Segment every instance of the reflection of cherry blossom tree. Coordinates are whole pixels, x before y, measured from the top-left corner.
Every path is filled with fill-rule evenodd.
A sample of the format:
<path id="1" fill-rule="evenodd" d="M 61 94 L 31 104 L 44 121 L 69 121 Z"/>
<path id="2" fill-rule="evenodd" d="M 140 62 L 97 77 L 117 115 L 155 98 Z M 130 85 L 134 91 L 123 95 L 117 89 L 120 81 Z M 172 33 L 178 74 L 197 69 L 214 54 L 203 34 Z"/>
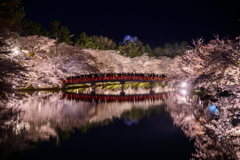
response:
<path id="1" fill-rule="evenodd" d="M 136 103 L 132 102 L 112 102 L 108 103 L 96 101 L 91 102 L 74 100 L 62 99 L 62 93 L 36 92 L 31 95 L 25 94 L 26 97 L 19 101 L 11 101 L 12 107 L 13 109 L 4 109 L 0 110 L 0 152 L 3 156 L 13 151 L 20 151 L 30 147 L 28 142 L 36 142 L 40 139 L 49 141 L 51 137 L 55 139 L 57 144 L 60 141 L 69 137 L 69 133 L 75 128 L 85 131 L 91 127 L 105 125 L 113 121 L 114 118 L 121 118 L 122 113 L 129 111 L 139 110 L 146 111 L 153 107 L 164 104 L 164 101 L 159 99 L 154 101 L 150 100 L 146 101 L 140 101 Z M 11 148 L 6 147 L 8 144 Z M 2 147 L 8 148 L 7 150 Z"/>
<path id="2" fill-rule="evenodd" d="M 16 105 L 20 101 L 11 101 L 8 103 L 14 105 L 14 106 L 6 108 L 0 108 L 0 155 L 0 159 L 4 159 L 4 155 L 5 156 L 10 153 L 17 151 L 21 151 L 29 147 L 28 143 L 27 145 L 26 130 L 28 129 L 28 125 L 21 120 L 20 115 L 21 111 Z"/>
<path id="3" fill-rule="evenodd" d="M 213 118 L 208 109 L 207 104 L 203 104 L 199 105 L 196 101 L 200 101 L 195 97 L 190 98 L 190 101 L 186 101 L 184 97 L 174 96 L 169 95 L 165 101 L 167 104 L 166 109 L 170 114 L 173 119 L 173 123 L 181 128 L 188 137 L 195 140 L 196 153 L 193 154 L 193 157 L 199 159 L 237 159 L 240 152 L 239 147 L 240 134 L 236 132 L 236 128 L 233 128 L 231 121 L 236 113 L 237 112 L 230 109 L 240 104 L 234 103 L 233 105 L 233 101 L 229 102 L 226 98 L 219 99 L 218 103 L 212 103 L 218 106 L 222 105 L 221 109 L 220 115 L 215 115 L 219 117 Z M 221 110 L 225 109 L 224 111 Z"/>

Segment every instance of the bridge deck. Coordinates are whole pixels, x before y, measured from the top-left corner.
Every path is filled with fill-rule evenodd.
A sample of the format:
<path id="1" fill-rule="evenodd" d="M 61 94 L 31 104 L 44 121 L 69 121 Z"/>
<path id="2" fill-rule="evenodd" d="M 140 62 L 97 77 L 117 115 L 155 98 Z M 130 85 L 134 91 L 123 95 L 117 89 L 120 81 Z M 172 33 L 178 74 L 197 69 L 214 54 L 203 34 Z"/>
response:
<path id="1" fill-rule="evenodd" d="M 128 82 L 148 82 L 161 83 L 165 81 L 159 81 L 145 80 L 100 80 L 98 81 L 87 81 L 81 82 L 69 83 L 68 85 L 80 84 L 91 83 L 96 83 L 111 82 L 119 82 L 123 81 Z"/>
<path id="2" fill-rule="evenodd" d="M 165 77 L 156 77 L 138 76 L 105 76 L 107 77 L 103 76 L 105 77 L 97 77 L 81 78 L 77 78 L 69 79 L 66 81 L 63 80 L 62 83 L 68 85 L 77 84 L 92 83 L 109 82 L 151 82 L 162 83 L 165 79 Z"/>

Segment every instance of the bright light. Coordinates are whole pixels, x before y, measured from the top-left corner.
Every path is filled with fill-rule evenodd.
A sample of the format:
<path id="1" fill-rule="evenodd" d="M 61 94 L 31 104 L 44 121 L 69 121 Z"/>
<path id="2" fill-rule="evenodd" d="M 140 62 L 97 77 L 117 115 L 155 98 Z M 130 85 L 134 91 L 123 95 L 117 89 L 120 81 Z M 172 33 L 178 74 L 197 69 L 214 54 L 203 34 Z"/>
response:
<path id="1" fill-rule="evenodd" d="M 39 95 L 41 95 L 40 91 L 38 94 Z"/>
<path id="2" fill-rule="evenodd" d="M 185 81 L 184 83 L 182 83 L 181 87 L 185 87 L 186 85 Z"/>
<path id="3" fill-rule="evenodd" d="M 14 96 L 16 94 L 13 93 L 12 95 Z"/>
<path id="4" fill-rule="evenodd" d="M 42 86 L 40 84 L 37 86 Z"/>
<path id="5" fill-rule="evenodd" d="M 182 90 L 182 92 L 185 96 L 186 93 L 186 90 Z"/>

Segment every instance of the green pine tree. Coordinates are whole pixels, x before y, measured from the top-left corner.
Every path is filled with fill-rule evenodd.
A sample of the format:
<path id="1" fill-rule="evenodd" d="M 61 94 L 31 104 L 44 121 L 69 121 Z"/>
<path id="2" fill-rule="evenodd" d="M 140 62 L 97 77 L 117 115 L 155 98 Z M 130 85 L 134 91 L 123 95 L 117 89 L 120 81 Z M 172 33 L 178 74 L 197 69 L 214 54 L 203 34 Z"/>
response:
<path id="1" fill-rule="evenodd" d="M 21 30 L 19 26 L 19 24 L 22 18 L 25 16 L 24 9 L 21 3 L 21 0 L 1 0 L 0 3 L 0 43 L 0 48 L 9 44 L 5 41 L 10 37 L 15 35 L 14 34 L 13 32 L 21 32 Z M 11 33 L 9 32 L 10 30 L 11 32 Z"/>
<path id="2" fill-rule="evenodd" d="M 44 27 L 42 27 L 40 23 L 34 22 L 31 20 L 27 21 L 29 20 L 24 20 L 26 21 L 22 21 L 21 24 L 22 31 L 21 35 L 23 36 L 32 35 L 44 36 L 48 36 L 48 33 Z"/>
<path id="3" fill-rule="evenodd" d="M 133 42 L 130 42 L 130 40 L 128 40 L 124 43 L 126 43 L 126 45 L 121 45 L 118 47 L 118 51 L 119 50 L 121 55 L 125 55 L 125 56 L 133 58 L 131 57 L 134 57 L 141 56 L 142 54 L 142 52 L 140 48 L 137 43 Z"/>
<path id="4" fill-rule="evenodd" d="M 116 42 L 115 42 L 111 39 L 107 38 L 109 37 L 98 36 L 94 35 L 93 37 L 92 35 L 92 38 L 97 47 L 102 50 L 112 50 L 116 48 Z"/>
<path id="5" fill-rule="evenodd" d="M 152 54 L 152 50 L 150 46 L 148 45 L 150 44 L 146 44 L 145 48 L 145 52 L 148 53 L 149 57 L 155 56 Z"/>
<path id="6" fill-rule="evenodd" d="M 162 56 L 161 49 L 162 51 L 161 47 L 156 47 L 153 51 L 153 55 L 157 57 Z"/>
<path id="7" fill-rule="evenodd" d="M 95 43 L 93 41 L 91 37 L 87 36 L 88 35 L 84 32 L 83 32 L 78 35 L 77 36 L 75 39 L 74 44 L 76 46 L 80 46 L 84 48 L 89 48 L 93 49 L 97 48 Z"/>
<path id="8" fill-rule="evenodd" d="M 56 35 L 56 32 L 57 34 L 59 30 L 58 26 L 59 28 L 60 23 L 61 22 L 59 22 L 55 20 L 56 21 L 51 21 L 49 25 L 50 31 L 51 29 L 50 36 L 50 37 L 54 37 L 55 39 Z"/>
<path id="9" fill-rule="evenodd" d="M 62 25 L 59 29 L 60 22 L 56 21 L 51 21 L 53 22 L 50 22 L 49 26 L 50 30 L 51 28 L 50 37 L 54 38 L 56 37 L 56 33 L 57 33 L 58 41 L 58 43 L 60 43 L 64 42 L 68 44 L 73 44 L 72 40 L 71 39 L 74 35 L 75 34 L 70 35 L 70 32 L 67 27 L 63 26 Z"/>
<path id="10" fill-rule="evenodd" d="M 70 32 L 67 27 L 63 26 L 61 26 L 58 32 L 58 35 L 57 35 L 59 39 L 58 42 L 59 43 L 64 42 L 68 44 L 73 44 L 72 40 L 71 39 L 74 35 L 75 34 L 70 35 Z"/>

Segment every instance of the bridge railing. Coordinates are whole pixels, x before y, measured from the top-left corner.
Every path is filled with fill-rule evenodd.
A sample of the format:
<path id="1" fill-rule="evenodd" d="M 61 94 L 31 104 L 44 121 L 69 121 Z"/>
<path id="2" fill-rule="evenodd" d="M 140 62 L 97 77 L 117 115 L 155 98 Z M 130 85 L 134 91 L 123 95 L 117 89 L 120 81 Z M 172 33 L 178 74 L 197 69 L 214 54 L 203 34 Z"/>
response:
<path id="1" fill-rule="evenodd" d="M 94 77 L 82 78 L 78 78 L 68 79 L 67 81 L 63 80 L 62 81 L 63 84 L 68 84 L 82 82 L 88 82 L 101 81 L 118 80 L 142 80 L 159 81 L 164 81 L 165 77 L 157 77 L 141 76 L 104 76 L 100 77 Z"/>

